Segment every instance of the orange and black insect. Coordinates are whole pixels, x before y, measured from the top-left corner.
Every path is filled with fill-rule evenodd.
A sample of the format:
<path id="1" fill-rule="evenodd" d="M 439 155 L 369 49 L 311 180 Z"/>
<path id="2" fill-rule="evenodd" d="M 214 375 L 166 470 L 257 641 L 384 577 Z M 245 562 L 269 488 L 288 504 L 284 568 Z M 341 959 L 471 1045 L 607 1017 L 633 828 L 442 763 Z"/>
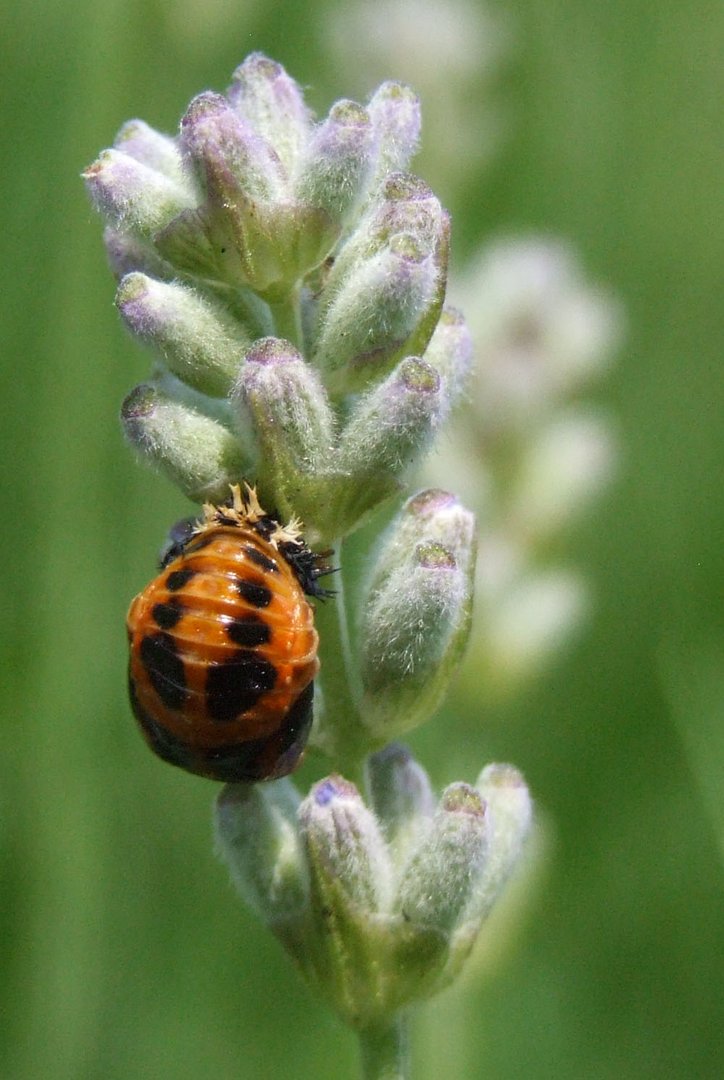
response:
<path id="1" fill-rule="evenodd" d="M 254 489 L 234 487 L 228 505 L 205 505 L 203 519 L 178 531 L 163 559 L 161 572 L 131 603 L 127 621 L 130 646 L 129 689 L 132 708 L 147 742 L 161 758 L 193 773 L 225 782 L 272 780 L 290 773 L 300 761 L 312 722 L 313 682 L 319 667 L 314 612 L 304 593 L 318 598 L 330 595 L 317 580 L 331 569 L 305 545 L 294 522 L 284 528 L 260 508 Z"/>

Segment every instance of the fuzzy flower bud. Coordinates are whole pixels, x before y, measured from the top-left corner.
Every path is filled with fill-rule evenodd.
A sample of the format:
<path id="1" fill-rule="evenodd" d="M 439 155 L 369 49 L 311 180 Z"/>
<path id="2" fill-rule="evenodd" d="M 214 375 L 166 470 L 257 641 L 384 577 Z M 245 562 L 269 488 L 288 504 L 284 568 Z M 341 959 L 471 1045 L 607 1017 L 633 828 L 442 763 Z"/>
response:
<path id="1" fill-rule="evenodd" d="M 401 233 L 415 237 L 423 251 L 433 254 L 445 226 L 445 216 L 441 204 L 427 185 L 417 177 L 396 171 L 387 176 L 354 231 L 341 249 L 330 272 L 319 300 L 319 313 L 320 325 L 331 303 L 360 265 L 385 248 L 395 236 Z"/>
<path id="2" fill-rule="evenodd" d="M 114 147 L 150 168 L 183 185 L 186 183 L 182 158 L 175 140 L 157 131 L 142 120 L 136 119 L 126 122 L 120 129 L 114 142 Z"/>
<path id="3" fill-rule="evenodd" d="M 238 784 L 224 786 L 216 802 L 215 829 L 218 849 L 229 867 L 235 885 L 248 905 L 273 928 L 280 929 L 299 918 L 307 907 L 309 890 L 308 869 L 297 827 L 298 793 L 290 780 L 284 779 L 266 785 Z"/>
<path id="4" fill-rule="evenodd" d="M 441 381 L 437 372 L 423 360 L 410 356 L 401 362 L 388 378 L 372 389 L 359 400 L 340 439 L 338 470 L 346 479 L 341 498 L 334 509 L 341 531 L 347 531 L 369 510 L 400 489 L 402 480 L 430 445 L 442 415 L 447 411 L 447 404 L 441 392 Z"/>
<path id="5" fill-rule="evenodd" d="M 196 173 L 212 204 L 222 207 L 225 200 L 240 196 L 265 200 L 284 190 L 284 175 L 278 157 L 269 145 L 233 108 L 225 96 L 207 91 L 197 96 L 191 103 L 181 122 L 181 146 L 184 156 Z"/>
<path id="6" fill-rule="evenodd" d="M 253 53 L 234 72 L 228 97 L 233 107 L 275 150 L 290 176 L 307 141 L 311 127 L 311 117 L 298 84 L 289 76 L 281 65 L 260 53 Z"/>
<path id="7" fill-rule="evenodd" d="M 140 273 L 131 273 L 121 281 L 116 297 L 116 304 L 127 326 L 136 336 L 156 349 L 171 372 L 194 388 L 213 396 L 222 396 L 228 393 L 240 366 L 243 351 L 251 340 L 243 328 L 219 302 L 181 284 L 160 282 Z"/>
<path id="8" fill-rule="evenodd" d="M 486 805 L 477 789 L 463 783 L 455 783 L 446 789 L 428 832 L 423 838 L 404 868 L 393 906 L 409 922 L 432 926 L 447 934 L 454 930 L 461 915 L 470 902 L 485 870 L 488 852 L 490 827 L 487 818 Z"/>
<path id="9" fill-rule="evenodd" d="M 486 766 L 479 775 L 475 786 L 487 802 L 492 820 L 492 833 L 489 858 L 486 866 L 484 879 L 471 904 L 467 916 L 478 918 L 485 916 L 506 883 L 519 859 L 523 845 L 531 828 L 533 809 L 529 791 L 521 773 L 513 765 L 493 763 Z"/>
<path id="10" fill-rule="evenodd" d="M 299 817 L 301 834 L 312 869 L 313 888 L 323 905 L 326 894 L 342 892 L 350 905 L 368 912 L 377 911 L 387 903 L 391 888 L 391 868 L 388 853 L 376 819 L 365 806 L 355 786 L 337 775 L 317 783 L 300 806 Z"/>
<path id="11" fill-rule="evenodd" d="M 415 760 L 405 746 L 398 743 L 392 743 L 369 757 L 367 763 L 367 782 L 372 806 L 380 822 L 396 862 L 405 857 L 411 847 L 428 827 L 435 808 L 435 802 L 427 773 Z"/>
<path id="12" fill-rule="evenodd" d="M 187 187 L 128 154 L 115 149 L 109 149 L 102 152 L 97 161 L 90 165 L 83 174 L 89 194 L 95 206 L 109 223 L 142 237 L 151 237 L 177 215 L 193 205 L 193 194 Z"/>
<path id="13" fill-rule="evenodd" d="M 474 563 L 476 552 L 475 516 L 465 508 L 454 494 L 440 489 L 430 488 L 419 492 L 406 501 L 393 525 L 385 535 L 377 553 L 370 589 L 382 590 L 388 578 L 404 561 L 412 547 L 423 537 L 446 546 L 456 553 L 461 564 Z"/>
<path id="14" fill-rule="evenodd" d="M 301 513 L 307 522 L 314 522 L 316 505 L 320 495 L 318 482 L 311 482 L 329 458 L 334 439 L 334 424 L 326 393 L 317 374 L 288 342 L 274 338 L 265 338 L 258 341 L 247 351 L 232 396 L 243 421 L 248 417 L 254 430 L 260 453 L 259 472 L 268 487 L 275 492 L 279 511 L 284 514 Z M 305 477 L 311 486 L 305 488 Z"/>
<path id="15" fill-rule="evenodd" d="M 417 148 L 421 129 L 421 115 L 419 98 L 410 88 L 398 82 L 388 81 L 380 85 L 371 98 L 367 107 L 378 141 L 378 158 L 374 180 L 380 179 L 391 172 L 406 169 Z"/>
<path id="16" fill-rule="evenodd" d="M 374 150 L 374 130 L 367 110 L 356 102 L 341 100 L 333 106 L 327 118 L 314 129 L 301 162 L 295 185 L 295 195 L 299 200 L 324 211 L 339 232 L 343 223 L 359 200 L 372 167 Z"/>
<path id="17" fill-rule="evenodd" d="M 409 926 L 401 914 L 390 912 L 394 877 L 391 856 L 374 815 L 366 808 L 353 785 L 336 775 L 317 783 L 299 808 L 300 835 L 310 864 L 312 921 L 305 970 L 331 1004 L 354 1027 L 362 1028 L 377 1023 L 411 1000 L 423 996 L 446 955 L 445 938 L 436 928 Z"/>
<path id="18" fill-rule="evenodd" d="M 151 464 L 161 468 L 189 498 L 195 501 L 222 501 L 227 495 L 230 483 L 237 482 L 244 475 L 246 463 L 239 443 L 225 426 L 184 403 L 172 400 L 150 383 L 137 386 L 123 402 L 121 417 L 127 438 Z"/>
<path id="19" fill-rule="evenodd" d="M 444 388 L 444 398 L 447 412 L 455 406 L 463 394 L 472 365 L 473 355 L 473 342 L 466 322 L 462 314 L 454 308 L 445 306 L 424 355 L 424 360 L 432 366 L 439 374 Z"/>
<path id="20" fill-rule="evenodd" d="M 520 862 L 525 842 L 530 832 L 532 820 L 532 804 L 529 792 L 521 773 L 511 765 L 493 763 L 485 767 L 476 781 L 476 788 L 487 806 L 488 832 L 488 850 L 482 873 L 478 875 L 465 907 L 461 912 L 452 940 L 446 967 L 440 978 L 443 985 L 453 980 L 459 973 L 480 933 L 481 927 Z"/>
<path id="21" fill-rule="evenodd" d="M 474 517 L 458 505 L 450 506 L 444 493 L 424 493 L 408 501 L 383 543 L 363 609 L 361 627 L 362 675 L 364 690 L 362 720 L 366 728 L 377 737 L 393 737 L 418 725 L 434 711 L 447 688 L 465 649 L 470 628 L 475 557 Z M 433 508 L 436 503 L 443 512 L 438 515 Z"/>
<path id="22" fill-rule="evenodd" d="M 430 254 L 411 233 L 398 233 L 375 255 L 359 264 L 332 301 L 320 329 L 313 356 L 314 362 L 326 373 L 328 384 L 339 390 L 358 389 L 371 380 L 381 378 L 408 349 L 414 334 L 437 299 L 438 269 L 434 255 Z"/>

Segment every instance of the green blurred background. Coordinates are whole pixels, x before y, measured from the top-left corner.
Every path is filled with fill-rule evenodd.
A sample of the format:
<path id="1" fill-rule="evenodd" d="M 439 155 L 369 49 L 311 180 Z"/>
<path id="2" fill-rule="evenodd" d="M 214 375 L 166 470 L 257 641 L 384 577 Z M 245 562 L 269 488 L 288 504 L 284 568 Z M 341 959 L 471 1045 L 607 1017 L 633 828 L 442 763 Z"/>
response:
<path id="1" fill-rule="evenodd" d="M 546 823 L 547 857 L 491 952 L 492 967 L 417 1014 L 415 1044 L 416 1077 L 656 1079 L 724 1076 L 724 561 L 722 317 L 722 5 L 715 1 L 663 3 L 658 0 L 511 0 L 506 11 L 514 45 L 493 94 L 506 115 L 506 135 L 493 162 L 459 185 L 453 160 L 437 161 L 436 191 L 453 212 L 458 265 L 493 231 L 531 229 L 571 239 L 594 278 L 610 284 L 626 306 L 629 333 L 618 366 L 598 395 L 616 414 L 624 452 L 619 481 L 570 541 L 569 557 L 590 575 L 598 597 L 594 619 L 553 669 L 513 698 L 481 715 L 468 677 L 440 717 L 410 740 L 438 784 L 475 776 L 484 760 L 512 760 L 525 771 Z M 241 4 L 227 0 L 48 0 L 3 10 L 2 237 L 3 503 L 2 662 L 0 1075 L 11 1080 L 182 1080 L 355 1077 L 355 1040 L 313 1001 L 270 936 L 236 900 L 210 845 L 211 785 L 161 765 L 142 747 L 125 702 L 125 608 L 149 575 L 165 527 L 187 508 L 166 482 L 136 466 L 122 442 L 116 415 L 122 396 L 147 372 L 148 360 L 123 332 L 112 304 L 113 284 L 78 173 L 133 115 L 172 132 L 189 97 L 204 87 L 224 88 L 236 63 L 257 48 L 284 62 L 322 112 L 335 97 L 360 93 L 332 62 L 325 27 L 331 17 L 344 27 L 345 5 Z M 429 5 L 444 29 L 445 7 Z"/>

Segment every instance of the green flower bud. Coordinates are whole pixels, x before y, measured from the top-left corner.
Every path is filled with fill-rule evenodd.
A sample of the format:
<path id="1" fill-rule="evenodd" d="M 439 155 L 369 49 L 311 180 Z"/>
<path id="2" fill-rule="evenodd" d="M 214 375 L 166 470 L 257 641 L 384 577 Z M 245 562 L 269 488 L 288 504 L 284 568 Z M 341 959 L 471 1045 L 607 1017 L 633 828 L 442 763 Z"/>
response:
<path id="1" fill-rule="evenodd" d="M 452 941 L 446 966 L 440 977 L 440 986 L 446 985 L 457 976 L 477 939 L 482 925 L 515 869 L 519 864 L 524 844 L 530 831 L 532 816 L 532 806 L 529 792 L 520 772 L 510 765 L 490 764 L 482 771 L 475 786 L 488 807 L 489 839 L 488 854 L 481 874 L 476 878 L 465 910 L 461 913 Z"/>
<path id="2" fill-rule="evenodd" d="M 298 920 L 305 914 L 309 900 L 309 880 L 308 869 L 297 826 L 297 811 L 300 800 L 293 783 L 287 778 L 266 784 L 235 784 L 225 786 L 217 798 L 215 810 L 215 831 L 218 851 L 228 866 L 234 883 L 244 900 L 272 929 L 283 932 L 290 923 Z"/>
<path id="3" fill-rule="evenodd" d="M 121 415 L 125 433 L 129 440 L 151 464 L 161 468 L 191 500 L 219 502 L 228 496 L 229 483 L 238 482 L 245 472 L 246 462 L 238 442 L 226 427 L 188 406 L 166 396 L 151 384 L 142 384 L 134 389 L 123 403 Z"/>
<path id="4" fill-rule="evenodd" d="M 399 568 L 406 558 L 408 553 L 421 537 L 426 537 L 445 546 L 451 550 L 460 564 L 466 566 L 475 560 L 476 536 L 475 516 L 463 506 L 455 495 L 440 489 L 425 489 L 410 497 L 403 506 L 395 522 L 384 538 L 378 552 L 370 586 L 370 590 L 381 590 L 390 574 Z"/>
<path id="5" fill-rule="evenodd" d="M 398 743 L 392 743 L 369 757 L 366 764 L 367 782 L 372 807 L 379 820 L 391 849 L 394 861 L 400 863 L 428 827 L 435 808 L 435 801 L 427 773 L 414 759 L 407 748 Z"/>
<path id="6" fill-rule="evenodd" d="M 183 169 L 183 164 L 176 140 L 157 131 L 141 120 L 136 119 L 126 122 L 120 129 L 114 142 L 114 147 L 150 168 L 183 185 L 188 182 Z"/>
<path id="7" fill-rule="evenodd" d="M 455 783 L 446 788 L 428 831 L 412 854 L 404 868 L 392 909 L 402 914 L 406 922 L 434 927 L 447 935 L 454 931 L 462 914 L 468 905 L 485 868 L 489 844 L 489 827 L 484 800 L 476 789 L 464 783 Z"/>
<path id="8" fill-rule="evenodd" d="M 153 366 L 149 382 L 161 395 L 215 420 L 230 430 L 235 428 L 235 415 L 231 404 L 227 398 L 211 397 L 191 387 L 169 371 L 163 364 L 159 363 Z M 247 457 L 252 457 L 251 453 L 247 452 Z"/>
<path id="9" fill-rule="evenodd" d="M 398 82 L 389 81 L 380 85 L 371 98 L 367 107 L 378 141 L 378 157 L 372 186 L 390 172 L 406 169 L 418 146 L 421 126 L 420 100 L 410 88 Z"/>
<path id="10" fill-rule="evenodd" d="M 525 842 L 530 832 L 533 809 L 530 794 L 522 774 L 513 765 L 493 763 L 483 769 L 475 785 L 488 805 L 492 824 L 489 856 L 485 871 L 466 914 L 468 919 L 484 918 L 501 892 L 518 862 Z"/>
<path id="11" fill-rule="evenodd" d="M 116 149 L 107 149 L 82 174 L 91 199 L 97 209 L 112 225 L 150 239 L 157 230 L 161 229 L 178 214 L 194 204 L 194 196 L 188 186 L 170 178 L 133 157 Z"/>
<path id="12" fill-rule="evenodd" d="M 228 97 L 235 110 L 275 149 L 290 176 L 309 137 L 311 126 L 311 114 L 305 103 L 299 86 L 278 63 L 257 52 L 249 55 L 233 74 Z"/>
<path id="13" fill-rule="evenodd" d="M 359 389 L 371 380 L 383 378 L 405 352 L 415 352 L 407 347 L 437 296 L 438 272 L 434 257 L 427 253 L 415 237 L 407 233 L 399 233 L 391 238 L 389 244 L 371 258 L 359 264 L 333 299 L 321 324 L 313 356 L 314 363 L 325 373 L 327 384 L 336 391 Z"/>
<path id="14" fill-rule="evenodd" d="M 318 500 L 324 491 L 324 470 L 328 465 L 334 442 L 334 419 L 323 387 L 317 374 L 289 342 L 269 337 L 256 341 L 247 352 L 231 397 L 241 413 L 242 421 L 250 420 L 260 450 L 258 476 L 261 488 L 271 493 L 277 510 L 282 516 L 301 515 L 308 525 L 319 516 Z"/>
<path id="15" fill-rule="evenodd" d="M 424 252 L 434 253 L 444 222 L 444 213 L 438 199 L 423 181 L 413 175 L 397 172 L 388 176 L 353 232 L 339 252 L 324 285 L 319 304 L 320 319 L 349 277 L 355 273 L 358 266 L 386 247 L 396 234 L 405 233 L 415 237 Z"/>
<path id="16" fill-rule="evenodd" d="M 160 282 L 141 273 L 131 273 L 121 281 L 116 297 L 116 304 L 126 324 L 133 334 L 156 349 L 171 372 L 194 388 L 213 396 L 226 396 L 240 368 L 243 351 L 251 341 L 242 326 L 230 315 L 227 308 L 212 298 L 181 284 Z"/>
<path id="17" fill-rule="evenodd" d="M 300 163 L 295 186 L 295 198 L 325 212 L 339 234 L 345 220 L 357 204 L 372 167 L 374 150 L 374 130 L 367 110 L 353 101 L 339 100 L 332 108 L 327 118 L 313 130 Z"/>
<path id="18" fill-rule="evenodd" d="M 393 885 L 390 857 L 374 815 L 365 807 L 355 788 L 340 777 L 331 777 L 317 784 L 299 807 L 300 830 L 311 868 L 311 905 L 313 917 L 304 960 L 306 973 L 348 1023 L 359 1028 L 380 1022 L 417 997 L 422 996 L 446 954 L 446 938 L 434 927 L 409 925 L 401 914 L 389 913 Z"/>
<path id="19" fill-rule="evenodd" d="M 345 904 L 369 913 L 381 910 L 389 902 L 392 886 L 392 870 L 388 851 L 374 815 L 365 806 L 355 786 L 339 776 L 331 776 L 315 784 L 299 808 L 300 830 L 311 868 L 313 902 L 326 921 L 328 905 L 343 900 Z"/>
<path id="20" fill-rule="evenodd" d="M 402 478 L 413 467 L 428 448 L 446 406 L 441 397 L 440 376 L 425 361 L 409 356 L 401 362 L 388 378 L 371 390 L 358 401 L 340 440 L 338 468 L 345 481 L 334 511 L 340 532 L 345 533 L 367 512 L 386 498 L 400 490 Z"/>
<path id="21" fill-rule="evenodd" d="M 446 414 L 460 399 L 464 391 L 473 360 L 473 342 L 466 322 L 462 314 L 453 307 L 444 307 L 423 358 L 440 374 L 444 389 L 445 410 Z"/>
<path id="22" fill-rule="evenodd" d="M 443 492 L 424 493 L 408 501 L 383 542 L 363 609 L 360 630 L 361 662 L 364 696 L 361 714 L 365 727 L 377 738 L 391 738 L 420 724 L 435 711 L 462 657 L 470 629 L 475 558 L 474 517 Z"/>

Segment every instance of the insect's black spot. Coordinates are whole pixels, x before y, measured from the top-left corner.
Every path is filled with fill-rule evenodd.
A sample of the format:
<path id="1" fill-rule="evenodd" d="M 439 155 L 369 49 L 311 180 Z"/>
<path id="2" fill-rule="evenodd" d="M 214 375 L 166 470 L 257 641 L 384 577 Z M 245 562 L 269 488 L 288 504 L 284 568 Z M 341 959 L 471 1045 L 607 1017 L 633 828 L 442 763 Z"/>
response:
<path id="1" fill-rule="evenodd" d="M 277 675 L 275 668 L 271 663 L 254 653 L 245 649 L 239 649 L 232 658 L 222 664 L 209 667 L 206 684 L 206 703 L 209 716 L 214 720 L 223 722 L 232 721 L 253 707 L 263 694 L 274 688 Z"/>
<path id="2" fill-rule="evenodd" d="M 313 706 L 314 684 L 310 682 L 293 704 L 275 735 L 267 741 L 266 746 L 260 746 L 255 763 L 259 773 L 257 779 L 272 779 L 289 774 L 296 766 L 300 759 L 308 739 L 313 717 Z"/>
<path id="3" fill-rule="evenodd" d="M 245 579 L 238 579 L 236 587 L 240 597 L 245 600 L 254 607 L 261 608 L 265 608 L 271 603 L 273 596 L 272 591 L 260 581 Z"/>
<path id="4" fill-rule="evenodd" d="M 157 603 L 152 610 L 152 616 L 157 625 L 162 629 L 167 630 L 172 629 L 179 621 L 183 614 L 184 606 L 178 598 L 173 598 L 167 603 Z"/>
<path id="5" fill-rule="evenodd" d="M 170 733 L 145 710 L 138 699 L 133 679 L 129 677 L 129 696 L 131 707 L 138 723 L 151 749 L 160 757 L 170 763 L 185 769 L 193 770 L 193 756 L 183 742 Z"/>
<path id="6" fill-rule="evenodd" d="M 288 731 L 289 745 L 301 737 L 305 739 L 311 725 L 313 717 L 314 682 L 310 682 L 296 700 L 290 709 L 285 720 L 285 724 Z"/>
<path id="7" fill-rule="evenodd" d="M 179 657 L 174 640 L 169 634 L 162 632 L 144 637 L 140 645 L 140 656 L 153 686 L 162 701 L 168 708 L 179 710 L 183 708 L 187 694 L 183 661 Z"/>
<path id="8" fill-rule="evenodd" d="M 253 648 L 268 643 L 271 638 L 271 627 L 256 615 L 249 615 L 243 618 L 238 618 L 230 621 L 225 624 L 226 633 L 229 639 L 236 644 L 248 648 Z"/>
<path id="9" fill-rule="evenodd" d="M 244 550 L 250 560 L 265 571 L 272 573 L 278 572 L 278 565 L 274 559 L 266 555 L 251 544 L 244 545 Z"/>
<path id="10" fill-rule="evenodd" d="M 273 779 L 289 774 L 298 764 L 309 734 L 312 720 L 313 683 L 309 683 L 282 721 L 279 729 L 273 736 L 234 744 L 228 744 L 204 751 L 203 766 L 206 775 L 227 782 L 252 782 Z"/>
<path id="11" fill-rule="evenodd" d="M 181 570 L 174 571 L 169 574 L 165 581 L 166 588 L 170 591 L 177 591 L 183 588 L 196 573 L 194 569 L 188 567 Z"/>

